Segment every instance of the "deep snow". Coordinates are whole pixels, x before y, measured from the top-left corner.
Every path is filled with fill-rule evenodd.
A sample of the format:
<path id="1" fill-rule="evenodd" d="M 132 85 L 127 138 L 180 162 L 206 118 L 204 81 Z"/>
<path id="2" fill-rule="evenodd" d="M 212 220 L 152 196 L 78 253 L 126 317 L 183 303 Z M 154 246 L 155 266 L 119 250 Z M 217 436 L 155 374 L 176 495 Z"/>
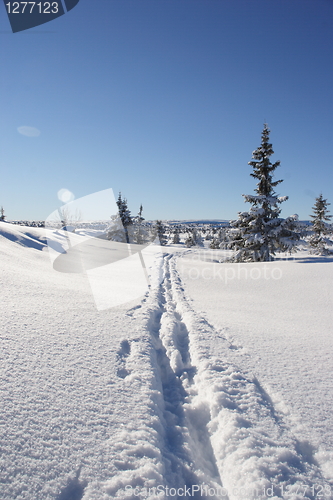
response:
<path id="1" fill-rule="evenodd" d="M 273 399 L 278 402 L 288 416 L 289 424 L 299 431 L 299 435 L 313 443 L 315 449 L 333 450 L 333 417 L 331 409 L 333 405 L 332 379 L 333 373 L 333 337 L 332 333 L 333 317 L 333 259 L 310 256 L 304 251 L 270 263 L 233 264 L 227 263 L 222 265 L 210 262 L 211 252 L 199 252 L 199 257 L 206 258 L 205 263 L 193 253 L 191 258 L 183 258 L 179 263 L 180 272 L 188 293 L 194 300 L 194 306 L 234 345 L 229 354 L 233 360 L 249 372 L 255 374 L 264 384 Z M 333 462 L 327 472 L 333 477 Z"/>
<path id="2" fill-rule="evenodd" d="M 98 311 L 89 279 L 85 274 L 56 272 L 51 265 L 44 229 L 19 228 L 0 222 L 1 282 L 1 443 L 0 499 L 5 500 L 99 500 L 113 498 L 182 498 L 184 492 L 195 498 L 214 498 L 234 500 L 323 498 L 332 499 L 332 419 L 330 411 L 333 395 L 331 380 L 332 262 L 285 261 L 271 264 L 283 271 L 278 279 L 265 279 L 261 265 L 262 278 L 241 279 L 226 280 L 225 269 L 238 266 L 190 259 L 198 254 L 197 250 L 183 250 L 181 246 L 165 247 L 163 257 L 157 256 L 158 265 L 149 270 L 152 285 L 149 292 L 127 304 Z M 57 252 L 63 244 L 61 235 L 47 234 Z"/>

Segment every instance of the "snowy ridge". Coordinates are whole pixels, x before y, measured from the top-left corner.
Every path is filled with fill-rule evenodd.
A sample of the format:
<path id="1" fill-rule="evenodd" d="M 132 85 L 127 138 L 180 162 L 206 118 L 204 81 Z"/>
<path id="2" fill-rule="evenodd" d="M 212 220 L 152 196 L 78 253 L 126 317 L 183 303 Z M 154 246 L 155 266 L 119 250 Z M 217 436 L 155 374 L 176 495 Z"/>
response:
<path id="1" fill-rule="evenodd" d="M 168 497 L 167 488 L 181 489 L 177 499 L 186 496 L 197 498 L 217 498 L 229 500 L 279 498 L 295 500 L 319 498 L 332 499 L 330 485 L 325 480 L 312 452 L 311 444 L 297 440 L 268 395 L 257 380 L 246 375 L 236 366 L 226 360 L 218 359 L 206 339 L 214 333 L 213 328 L 193 310 L 184 292 L 176 266 L 175 257 L 164 255 L 163 281 L 159 289 L 151 290 L 141 307 L 132 312 L 137 324 L 142 324 L 150 335 L 145 345 L 135 352 L 126 343 L 122 345 L 121 364 L 119 375 L 128 383 L 140 386 L 142 374 L 149 374 L 150 409 L 154 424 L 151 428 L 147 427 L 138 442 L 135 437 L 136 431 L 123 437 L 127 443 L 129 456 L 139 450 L 145 457 L 143 468 L 137 468 L 134 461 L 128 468 L 124 463 L 116 477 L 105 485 L 106 492 L 116 498 L 147 498 L 151 499 Z M 151 364 L 151 370 L 142 371 L 142 362 Z"/>
<path id="2" fill-rule="evenodd" d="M 0 238 L 2 239 L 2 243 L 6 244 L 6 240 L 12 241 L 26 247 L 33 248 L 39 250 L 43 250 L 47 248 L 47 241 L 45 235 L 45 231 L 41 229 L 37 228 L 38 229 L 15 226 L 11 224 L 0 221 Z"/>

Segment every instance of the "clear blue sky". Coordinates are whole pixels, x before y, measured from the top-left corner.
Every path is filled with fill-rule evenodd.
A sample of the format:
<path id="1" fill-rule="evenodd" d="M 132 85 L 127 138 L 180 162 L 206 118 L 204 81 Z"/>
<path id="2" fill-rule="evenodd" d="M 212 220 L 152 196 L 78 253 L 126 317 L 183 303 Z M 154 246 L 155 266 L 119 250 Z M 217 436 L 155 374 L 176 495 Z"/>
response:
<path id="1" fill-rule="evenodd" d="M 52 22 L 24 32 L 12 34 L 4 5 L 0 4 L 0 175 L 0 205 L 4 206 L 9 219 L 44 219 L 61 204 L 56 193 L 63 188 L 69 189 L 77 198 L 112 187 L 116 195 L 119 190 L 126 196 L 132 213 L 137 213 L 142 202 L 146 219 L 237 218 L 237 212 L 247 209 L 241 193 L 253 193 L 255 185 L 248 162 L 254 149 L 259 146 L 264 120 L 269 124 L 274 152 L 273 161 L 282 161 L 275 178 L 285 180 L 278 186 L 279 194 L 291 197 L 283 205 L 282 216 L 298 213 L 302 219 L 308 219 L 315 197 L 321 193 L 333 204 L 333 0 L 81 0 L 73 10 Z M 31 137 L 19 133 L 18 127 L 38 128 L 40 135 Z"/>

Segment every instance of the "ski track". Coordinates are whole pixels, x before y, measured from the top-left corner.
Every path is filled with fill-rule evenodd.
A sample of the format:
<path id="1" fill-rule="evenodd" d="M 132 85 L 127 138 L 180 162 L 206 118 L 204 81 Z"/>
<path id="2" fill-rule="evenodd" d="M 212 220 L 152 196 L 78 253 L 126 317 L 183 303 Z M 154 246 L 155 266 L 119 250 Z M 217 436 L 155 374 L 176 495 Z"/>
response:
<path id="1" fill-rule="evenodd" d="M 148 334 L 145 343 L 137 340 L 142 337 L 142 326 L 137 338 L 122 341 L 118 354 L 117 375 L 135 388 L 142 386 L 143 365 L 150 368 L 145 371 L 146 392 L 150 400 L 148 407 L 153 424 L 143 422 L 141 433 L 136 430 L 119 437 L 119 445 L 129 457 L 135 448 L 145 447 L 145 460 L 138 469 L 131 460 L 119 463 L 117 475 L 105 484 L 106 498 L 112 497 L 130 500 L 136 498 L 183 498 L 185 491 L 167 496 L 165 488 L 188 488 L 192 498 L 233 500 L 286 499 L 290 500 L 319 499 L 332 500 L 331 485 L 326 481 L 314 457 L 315 451 L 309 442 L 300 442 L 294 436 L 268 394 L 257 379 L 244 374 L 240 368 L 215 356 L 208 338 L 214 338 L 214 328 L 191 308 L 176 268 L 176 257 L 164 253 L 162 284 L 152 287 L 141 305 L 128 312 L 139 326 L 143 324 Z M 159 485 L 163 485 L 163 491 L 153 490 Z M 202 491 L 194 492 L 198 484 Z M 128 490 L 129 486 L 138 490 Z M 230 343 L 229 348 L 236 348 Z"/>

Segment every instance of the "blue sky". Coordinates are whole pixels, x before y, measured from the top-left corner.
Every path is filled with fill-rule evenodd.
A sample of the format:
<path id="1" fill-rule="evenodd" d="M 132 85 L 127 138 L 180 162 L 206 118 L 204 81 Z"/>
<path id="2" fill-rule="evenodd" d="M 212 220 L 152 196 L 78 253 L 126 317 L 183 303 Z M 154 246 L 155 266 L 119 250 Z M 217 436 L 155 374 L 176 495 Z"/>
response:
<path id="1" fill-rule="evenodd" d="M 4 6 L 0 5 L 0 174 L 0 205 L 4 206 L 9 219 L 44 219 L 61 204 L 56 195 L 61 188 L 69 189 L 78 198 L 109 187 L 127 197 L 131 212 L 136 214 L 142 202 L 146 219 L 201 219 L 210 218 L 231 219 L 248 207 L 241 195 L 253 193 L 255 185 L 248 162 L 254 149 L 258 147 L 264 122 L 268 123 L 275 153 L 271 161 L 282 161 L 275 178 L 285 180 L 278 187 L 280 195 L 289 195 L 289 200 L 282 205 L 282 216 L 298 213 L 302 219 L 308 219 L 315 197 L 321 193 L 333 204 L 333 101 L 333 0 L 80 0 L 79 4 L 67 14 L 51 22 L 24 32 L 12 34 Z M 35 127 L 41 135 L 29 136 L 19 133 L 18 127 Z"/>

